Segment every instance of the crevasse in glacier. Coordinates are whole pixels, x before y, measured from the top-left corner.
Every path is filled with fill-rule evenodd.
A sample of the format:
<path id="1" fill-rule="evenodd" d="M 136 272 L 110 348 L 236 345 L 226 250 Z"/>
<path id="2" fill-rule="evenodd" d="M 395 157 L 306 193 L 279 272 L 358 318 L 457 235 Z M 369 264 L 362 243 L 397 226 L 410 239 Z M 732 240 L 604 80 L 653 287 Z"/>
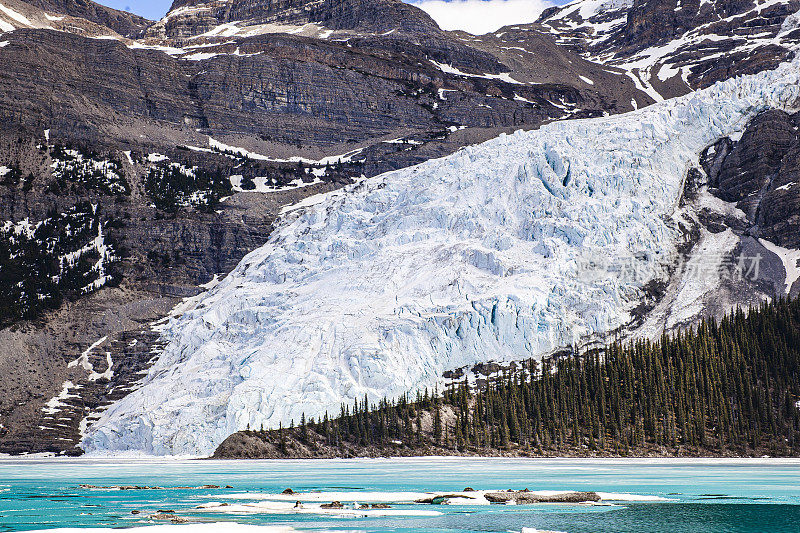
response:
<path id="1" fill-rule="evenodd" d="M 676 257 L 676 231 L 670 217 L 679 198 L 687 166 L 711 141 L 741 129 L 760 109 L 792 107 L 798 100 L 798 61 L 773 71 L 720 83 L 708 89 L 635 112 L 606 118 L 552 123 L 538 130 L 505 135 L 438 160 L 371 178 L 344 190 L 318 197 L 286 215 L 266 245 L 251 253 L 192 309 L 171 319 L 162 331 L 166 346 L 139 389 L 115 404 L 88 431 L 83 444 L 88 452 L 131 450 L 155 454 L 208 454 L 230 433 L 248 427 L 276 427 L 306 415 L 337 414 L 341 405 L 365 394 L 374 401 L 436 384 L 444 370 L 484 361 L 536 357 L 572 342 L 576 336 L 607 332 L 626 323 L 643 285 Z M 634 257 L 650 266 L 645 276 L 581 275 L 581 265 L 598 256 L 609 264 L 625 264 Z"/>

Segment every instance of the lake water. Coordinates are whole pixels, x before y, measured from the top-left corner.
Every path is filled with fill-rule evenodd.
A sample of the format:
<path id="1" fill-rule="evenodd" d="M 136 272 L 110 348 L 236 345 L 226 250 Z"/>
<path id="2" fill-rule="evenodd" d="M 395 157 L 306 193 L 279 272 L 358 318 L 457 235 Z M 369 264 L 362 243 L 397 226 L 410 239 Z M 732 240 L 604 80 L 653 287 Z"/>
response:
<path id="1" fill-rule="evenodd" d="M 113 528 L 171 524 L 157 530 L 273 531 L 275 526 L 287 526 L 300 531 L 429 532 L 513 532 L 551 530 L 571 533 L 624 532 L 660 533 L 695 532 L 800 532 L 800 460 L 584 460 L 425 458 L 394 460 L 261 461 L 145 460 L 86 459 L 0 459 L 0 531 L 64 528 Z M 597 491 L 612 499 L 601 504 L 478 505 L 476 500 L 453 500 L 451 505 L 413 504 L 414 493 L 462 491 L 466 486 L 479 490 L 528 489 L 532 491 Z M 370 504 L 370 511 L 321 509 L 318 504 L 337 499 L 347 506 Z M 147 518 L 162 509 L 192 522 L 187 526 Z M 159 486 L 165 489 L 128 490 L 79 488 L 81 484 L 109 487 L 124 485 Z M 389 502 L 391 510 L 374 510 L 370 503 Z M 233 488 L 179 488 L 204 485 L 229 485 Z M 298 494 L 280 496 L 289 486 Z M 252 527 L 226 525 L 234 522 Z M 296 510 L 295 500 L 303 501 Z"/>

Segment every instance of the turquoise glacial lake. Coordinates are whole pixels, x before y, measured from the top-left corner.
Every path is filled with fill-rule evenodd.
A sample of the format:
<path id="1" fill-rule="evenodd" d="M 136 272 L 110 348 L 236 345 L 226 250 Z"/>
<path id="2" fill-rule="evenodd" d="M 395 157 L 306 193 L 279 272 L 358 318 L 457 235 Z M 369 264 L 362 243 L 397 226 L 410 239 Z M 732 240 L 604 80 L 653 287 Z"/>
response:
<path id="1" fill-rule="evenodd" d="M 51 530 L 61 528 L 150 528 L 154 532 L 235 531 L 366 532 L 435 533 L 556 531 L 570 533 L 624 532 L 636 533 L 721 532 L 800 532 L 800 460 L 759 459 L 751 460 L 629 460 L 442 458 L 275 461 L 238 461 L 76 458 L 72 459 L 0 459 L 0 531 Z M 533 491 L 596 491 L 604 497 L 600 504 L 488 505 L 481 490 L 526 489 Z M 468 487 L 476 490 L 442 505 L 412 503 L 423 493 L 454 494 Z M 324 509 L 320 505 L 339 500 L 343 509 Z M 122 490 L 119 486 L 150 487 Z M 289 487 L 295 494 L 281 495 Z"/>

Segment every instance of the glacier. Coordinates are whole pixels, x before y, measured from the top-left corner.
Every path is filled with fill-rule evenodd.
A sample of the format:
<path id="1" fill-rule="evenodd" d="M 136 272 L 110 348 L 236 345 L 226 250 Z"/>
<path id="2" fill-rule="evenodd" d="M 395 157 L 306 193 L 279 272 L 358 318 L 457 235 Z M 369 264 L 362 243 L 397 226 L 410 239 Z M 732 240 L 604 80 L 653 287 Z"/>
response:
<path id="1" fill-rule="evenodd" d="M 677 260 L 679 231 L 675 222 L 684 177 L 702 149 L 721 137 L 741 131 L 751 118 L 766 108 L 795 109 L 800 93 L 800 59 L 770 71 L 725 81 L 698 92 L 623 115 L 550 123 L 537 130 L 504 135 L 446 157 L 362 181 L 343 190 L 313 197 L 287 210 L 267 243 L 244 258 L 234 271 L 162 325 L 164 347 L 138 389 L 114 404 L 88 430 L 81 446 L 90 454 L 131 451 L 160 455 L 209 455 L 230 433 L 247 428 L 270 428 L 306 417 L 338 414 L 341 405 L 367 395 L 371 402 L 440 384 L 443 371 L 483 362 L 537 358 L 587 337 L 609 333 L 627 324 L 644 286 Z M 583 275 L 582 266 L 599 258 L 607 264 L 643 261 L 642 275 Z"/>

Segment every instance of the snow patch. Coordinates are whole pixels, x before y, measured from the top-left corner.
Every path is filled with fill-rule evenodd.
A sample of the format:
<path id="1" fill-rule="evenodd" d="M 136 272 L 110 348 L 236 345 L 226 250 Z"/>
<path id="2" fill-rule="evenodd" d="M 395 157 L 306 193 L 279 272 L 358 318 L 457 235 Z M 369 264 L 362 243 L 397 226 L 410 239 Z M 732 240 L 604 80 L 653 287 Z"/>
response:
<path id="1" fill-rule="evenodd" d="M 72 361 L 68 364 L 68 368 L 72 368 L 76 366 L 81 366 L 85 370 L 91 372 L 93 371 L 93 366 L 88 360 L 89 355 L 93 352 L 93 350 L 101 345 L 109 338 L 105 336 L 94 343 L 76 359 Z"/>
<path id="2" fill-rule="evenodd" d="M 12 19 L 22 24 L 30 27 L 35 26 L 28 18 L 12 9 L 0 4 L 0 10 Z"/>
<path id="3" fill-rule="evenodd" d="M 654 101 L 659 102 L 665 101 L 664 99 L 652 86 L 649 82 L 643 81 L 639 74 L 630 70 L 626 70 L 625 74 L 633 81 L 636 88 L 644 92 L 650 96 Z"/>
<path id="4" fill-rule="evenodd" d="M 200 522 L 189 524 L 161 524 L 124 528 L 126 532 L 139 533 L 218 533 L 222 531 L 229 533 L 294 533 L 298 530 L 288 526 L 270 526 L 243 524 L 235 522 Z M 55 528 L 29 531 L 29 533 L 85 533 L 87 528 Z M 119 527 L 93 527 L 92 529 L 98 531 L 118 531 Z"/>
<path id="5" fill-rule="evenodd" d="M 414 146 L 420 146 L 424 144 L 424 142 L 411 139 L 401 138 L 386 140 L 381 142 L 388 144 L 408 144 Z"/>
<path id="6" fill-rule="evenodd" d="M 281 163 L 303 163 L 311 165 L 318 165 L 323 166 L 331 164 L 344 163 L 349 163 L 358 155 L 363 152 L 363 148 L 356 149 L 341 155 L 327 156 L 317 160 L 296 156 L 285 159 L 273 158 L 247 150 L 247 149 L 226 144 L 209 137 L 208 142 L 212 150 L 224 153 L 232 153 L 236 155 L 250 159 Z M 191 149 L 195 149 L 195 147 L 187 147 Z M 200 147 L 196 149 L 202 150 Z"/>
<path id="7" fill-rule="evenodd" d="M 443 72 L 463 77 L 468 77 L 499 80 L 508 83 L 522 85 L 523 83 L 513 78 L 510 73 L 492 74 L 474 74 L 466 73 L 451 65 L 432 60 L 428 60 Z"/>
<path id="8" fill-rule="evenodd" d="M 147 45 L 137 41 L 135 41 L 126 46 L 130 49 L 140 49 L 160 51 L 169 55 L 174 56 L 187 54 L 186 49 L 159 45 Z M 102 38 L 119 39 L 119 36 L 107 36 Z"/>
<path id="9" fill-rule="evenodd" d="M 782 261 L 786 275 L 786 285 L 785 289 L 787 294 L 789 294 L 794 284 L 800 277 L 800 250 L 786 249 L 764 239 L 759 239 L 760 243 L 771 252 L 777 255 Z"/>
<path id="10" fill-rule="evenodd" d="M 627 502 L 659 502 L 670 501 L 669 499 L 653 495 L 645 495 L 625 493 L 617 493 L 597 492 L 598 496 L 604 501 Z"/>
<path id="11" fill-rule="evenodd" d="M 269 178 L 265 177 L 257 177 L 253 179 L 255 189 L 246 189 L 242 188 L 243 175 L 233 175 L 229 177 L 233 192 L 244 192 L 267 193 L 281 192 L 291 190 L 302 188 L 318 184 L 323 182 L 317 174 L 325 175 L 325 168 L 319 168 L 311 171 L 316 176 L 314 180 L 307 182 L 299 178 L 293 180 L 286 185 L 282 186 L 278 186 L 267 182 Z"/>
<path id="12" fill-rule="evenodd" d="M 49 415 L 55 414 L 61 410 L 61 408 L 67 406 L 67 405 L 64 401 L 71 398 L 78 398 L 79 396 L 70 392 L 73 389 L 77 387 L 72 381 L 65 381 L 62 386 L 62 390 L 59 394 L 48 401 L 42 409 L 43 412 Z"/>
<path id="13" fill-rule="evenodd" d="M 195 61 L 200 61 L 209 59 L 217 56 L 222 54 L 210 52 L 209 53 L 199 52 L 195 52 L 197 53 L 190 54 L 182 57 L 182 59 L 190 60 Z"/>
<path id="14" fill-rule="evenodd" d="M 212 502 L 198 506 L 197 510 L 201 512 L 214 512 L 230 514 L 297 514 L 330 515 L 342 518 L 389 517 L 426 517 L 441 516 L 443 512 L 418 509 L 359 509 L 355 502 L 340 509 L 322 507 L 323 504 L 302 504 L 298 506 L 292 502 L 263 501 L 254 503 L 232 504 Z"/>

